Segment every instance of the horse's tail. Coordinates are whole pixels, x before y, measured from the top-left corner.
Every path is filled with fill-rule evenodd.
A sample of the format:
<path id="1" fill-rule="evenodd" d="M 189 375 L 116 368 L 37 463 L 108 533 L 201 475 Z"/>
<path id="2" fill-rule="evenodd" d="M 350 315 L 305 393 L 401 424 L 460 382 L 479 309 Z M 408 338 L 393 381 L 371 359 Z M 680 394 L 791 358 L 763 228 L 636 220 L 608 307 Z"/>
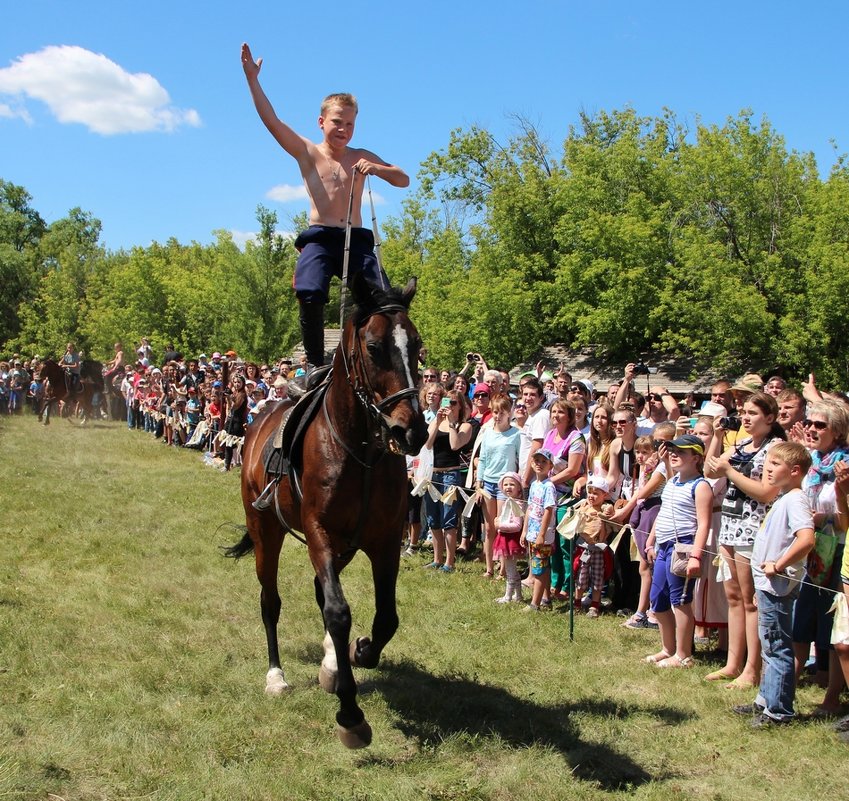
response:
<path id="1" fill-rule="evenodd" d="M 246 527 L 244 526 L 236 526 L 234 523 L 233 527 L 244 532 L 243 536 L 239 542 L 233 545 L 227 546 L 222 546 L 224 556 L 230 558 L 238 559 L 248 554 L 254 550 L 254 544 Z"/>

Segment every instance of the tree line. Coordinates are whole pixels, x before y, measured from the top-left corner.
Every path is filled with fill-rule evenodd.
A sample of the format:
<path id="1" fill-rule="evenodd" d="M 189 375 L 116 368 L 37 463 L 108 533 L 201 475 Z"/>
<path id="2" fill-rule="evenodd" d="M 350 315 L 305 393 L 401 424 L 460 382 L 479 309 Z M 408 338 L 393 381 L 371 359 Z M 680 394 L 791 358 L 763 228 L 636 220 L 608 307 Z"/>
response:
<path id="1" fill-rule="evenodd" d="M 669 111 L 651 119 L 629 109 L 581 115 L 556 152 L 525 119 L 516 117 L 513 136 L 500 144 L 489 131 L 474 126 L 452 132 L 447 146 L 431 154 L 421 166 L 419 189 L 405 201 L 401 216 L 383 221 L 383 262 L 394 284 L 420 278 L 412 312 L 435 365 L 460 365 L 467 350 L 482 351 L 490 362 L 509 366 L 532 356 L 548 343 L 596 347 L 601 358 L 622 362 L 659 353 L 691 356 L 696 370 L 781 372 L 790 379 L 814 371 L 825 385 L 849 386 L 849 271 L 849 168 L 841 155 L 826 178 L 820 178 L 813 154 L 792 152 L 766 118 L 757 123 L 746 110 L 719 126 L 697 123 L 692 131 Z M 0 339 L 6 350 L 56 349 L 75 336 L 91 353 L 108 353 L 113 341 L 148 335 L 192 353 L 220 342 L 253 358 L 266 359 L 287 351 L 300 338 L 291 281 L 296 255 L 290 241 L 275 234 L 276 214 L 258 208 L 259 236 L 241 251 L 225 231 L 209 246 L 174 242 L 107 253 L 99 244 L 100 223 L 77 208 L 63 219 L 46 226 L 23 188 L 0 181 L 0 274 L 4 287 L 0 316 Z M 338 317 L 331 301 L 327 320 Z"/>

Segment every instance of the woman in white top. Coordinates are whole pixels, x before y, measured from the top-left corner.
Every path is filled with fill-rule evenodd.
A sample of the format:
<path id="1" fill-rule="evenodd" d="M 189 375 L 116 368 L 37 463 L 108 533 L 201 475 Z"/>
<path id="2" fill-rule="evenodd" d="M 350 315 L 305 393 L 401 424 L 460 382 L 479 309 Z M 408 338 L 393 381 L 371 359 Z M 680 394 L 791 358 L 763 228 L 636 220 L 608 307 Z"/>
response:
<path id="1" fill-rule="evenodd" d="M 759 684 L 761 668 L 761 652 L 758 631 L 758 619 L 750 561 L 755 535 L 765 516 L 768 507 L 778 495 L 778 489 L 767 482 L 764 465 L 769 447 L 787 437 L 777 421 L 778 407 L 774 397 L 756 391 L 744 403 L 741 415 L 742 426 L 748 436 L 719 455 L 725 433 L 720 416 L 714 419 L 714 437 L 708 447 L 705 476 L 709 478 L 727 478 L 728 488 L 723 502 L 719 538 L 720 552 L 730 573 L 724 584 L 728 606 L 728 648 L 726 666 L 710 675 L 712 679 L 732 679 L 728 688 L 751 688 Z"/>

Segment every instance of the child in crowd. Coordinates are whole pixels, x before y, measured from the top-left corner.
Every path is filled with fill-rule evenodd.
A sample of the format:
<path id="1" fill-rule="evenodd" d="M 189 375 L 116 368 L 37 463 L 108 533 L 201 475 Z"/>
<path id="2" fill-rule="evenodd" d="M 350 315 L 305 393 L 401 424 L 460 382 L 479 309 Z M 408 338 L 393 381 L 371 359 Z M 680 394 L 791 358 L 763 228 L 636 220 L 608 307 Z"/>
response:
<path id="1" fill-rule="evenodd" d="M 201 404 L 198 398 L 196 387 L 189 387 L 187 392 L 188 396 L 186 407 L 186 422 L 187 426 L 186 435 L 187 441 L 190 440 L 196 428 L 200 421 Z"/>
<path id="2" fill-rule="evenodd" d="M 507 585 L 505 595 L 495 600 L 499 603 L 507 603 L 514 600 L 519 602 L 523 601 L 521 579 L 517 570 L 517 558 L 525 552 L 520 540 L 524 524 L 524 515 L 520 511 L 523 506 L 523 494 L 520 476 L 515 472 L 506 472 L 498 482 L 498 488 L 507 500 L 499 501 L 499 511 L 495 521 L 496 529 L 493 552 L 495 557 L 500 559 L 505 568 Z"/>
<path id="3" fill-rule="evenodd" d="M 759 633 L 764 664 L 758 695 L 752 704 L 736 707 L 733 711 L 743 714 L 753 714 L 752 727 L 759 728 L 789 723 L 794 716 L 793 707 L 796 680 L 792 633 L 793 610 L 805 569 L 805 560 L 815 543 L 813 513 L 808 499 L 801 489 L 803 480 L 813 461 L 806 448 L 800 444 L 787 442 L 774 445 L 766 456 L 765 471 L 767 482 L 781 493 L 769 510 L 756 536 L 751 557 L 751 564 L 757 599 Z"/>
<path id="4" fill-rule="evenodd" d="M 550 589 L 550 558 L 555 536 L 555 518 L 556 496 L 554 486 L 548 477 L 553 465 L 551 452 L 541 447 L 531 455 L 530 462 L 535 477 L 530 486 L 526 514 L 520 542 L 522 547 L 529 543 L 531 547 L 530 572 L 533 579 L 531 602 L 525 611 L 551 610 Z"/>
<path id="5" fill-rule="evenodd" d="M 704 444 L 697 436 L 687 434 L 661 446 L 659 456 L 667 458 L 673 478 L 665 483 L 660 510 L 646 544 L 646 554 L 653 567 L 650 602 L 659 624 L 662 642 L 661 651 L 646 657 L 645 661 L 664 668 L 675 667 L 689 668 L 695 664 L 692 655 L 694 620 L 692 600 L 695 581 L 701 573 L 701 560 L 706 557 L 703 552 L 711 522 L 713 493 L 702 475 Z M 675 546 L 679 543 L 692 546 L 686 569 L 686 576 L 680 576 L 672 571 Z"/>
<path id="6" fill-rule="evenodd" d="M 639 470 L 636 490 L 629 501 L 614 516 L 614 520 L 621 522 L 627 520 L 630 526 L 639 561 L 640 590 L 637 610 L 622 625 L 629 629 L 657 628 L 657 623 L 650 622 L 648 614 L 651 584 L 651 569 L 646 554 L 646 544 L 649 533 L 660 510 L 661 496 L 666 479 L 665 463 L 659 461 L 653 436 L 637 437 L 634 446 L 634 455 Z"/>
<path id="7" fill-rule="evenodd" d="M 577 556 L 580 566 L 577 576 L 576 589 L 576 604 L 579 608 L 584 594 L 590 586 L 592 590 L 590 607 L 587 612 L 587 617 L 596 619 L 599 615 L 601 595 L 605 579 L 604 551 L 607 541 L 613 530 L 612 524 L 606 518 L 613 514 L 613 504 L 609 502 L 610 489 L 607 479 L 601 475 L 592 475 L 587 484 L 587 498 L 579 503 L 575 508 L 584 518 L 580 532 L 582 543 L 577 550 Z"/>

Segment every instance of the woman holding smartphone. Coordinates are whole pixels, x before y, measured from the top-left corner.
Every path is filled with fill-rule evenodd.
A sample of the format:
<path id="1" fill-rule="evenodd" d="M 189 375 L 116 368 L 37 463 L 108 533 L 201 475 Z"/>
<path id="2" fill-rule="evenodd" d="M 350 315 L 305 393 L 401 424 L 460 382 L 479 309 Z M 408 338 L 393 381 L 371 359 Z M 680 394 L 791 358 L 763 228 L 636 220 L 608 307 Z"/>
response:
<path id="1" fill-rule="evenodd" d="M 435 488 L 443 494 L 451 487 L 459 487 L 461 483 L 461 467 L 460 452 L 470 441 L 473 430 L 471 424 L 467 422 L 468 408 L 465 394 L 451 389 L 441 401 L 439 410 L 429 426 L 429 435 L 425 446 L 433 451 L 433 471 L 432 482 Z M 449 573 L 454 572 L 456 553 L 458 517 L 461 501 L 459 497 L 447 503 L 435 501 L 426 493 L 425 500 L 427 520 L 432 536 L 434 551 L 434 560 L 424 567 Z"/>
<path id="2" fill-rule="evenodd" d="M 740 417 L 746 437 L 720 455 L 728 418 L 714 417 L 714 435 L 708 446 L 705 476 L 710 479 L 727 478 L 727 489 L 722 503 L 719 536 L 720 553 L 728 569 L 724 585 L 728 606 L 728 649 L 726 665 L 704 677 L 709 681 L 730 681 L 725 686 L 730 689 L 746 689 L 759 685 L 761 669 L 761 654 L 754 584 L 750 562 L 755 536 L 768 510 L 780 491 L 768 482 L 764 467 L 768 450 L 776 443 L 787 438 L 777 421 L 778 407 L 774 397 L 756 391 L 745 400 Z"/>

